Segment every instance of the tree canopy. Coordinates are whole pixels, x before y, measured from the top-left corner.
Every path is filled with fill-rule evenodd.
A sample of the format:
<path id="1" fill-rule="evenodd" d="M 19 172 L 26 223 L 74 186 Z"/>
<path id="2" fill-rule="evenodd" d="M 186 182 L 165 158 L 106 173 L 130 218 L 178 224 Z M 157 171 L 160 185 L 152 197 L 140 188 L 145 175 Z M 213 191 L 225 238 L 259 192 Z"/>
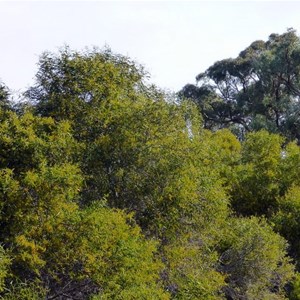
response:
<path id="1" fill-rule="evenodd" d="M 300 41 L 295 30 L 291 29 L 282 34 L 271 34 L 267 41 L 256 41 L 252 43 L 235 58 L 224 59 L 215 63 L 204 72 L 196 76 L 197 85 L 190 84 L 185 86 L 180 93 L 182 97 L 190 98 L 199 106 L 205 121 L 205 127 L 211 129 L 215 128 L 232 127 L 240 136 L 249 131 L 264 129 L 274 132 L 283 134 L 291 140 L 300 138 L 299 127 L 299 113 L 300 79 Z"/>
<path id="2" fill-rule="evenodd" d="M 299 177 L 300 155 L 297 124 L 298 82 L 298 38 L 292 29 L 281 35 L 271 35 L 267 42 L 259 41 L 253 43 L 236 58 L 217 62 L 205 72 L 197 76 L 198 84 L 185 86 L 179 95 L 183 97 L 180 102 L 149 83 L 147 74 L 141 66 L 129 58 L 113 53 L 110 49 L 74 51 L 66 47 L 55 53 L 46 52 L 41 56 L 35 84 L 25 92 L 26 103 L 12 106 L 7 87 L 0 88 L 0 297 L 7 300 L 20 299 L 89 299 L 202 300 L 300 299 L 299 258 Z"/>

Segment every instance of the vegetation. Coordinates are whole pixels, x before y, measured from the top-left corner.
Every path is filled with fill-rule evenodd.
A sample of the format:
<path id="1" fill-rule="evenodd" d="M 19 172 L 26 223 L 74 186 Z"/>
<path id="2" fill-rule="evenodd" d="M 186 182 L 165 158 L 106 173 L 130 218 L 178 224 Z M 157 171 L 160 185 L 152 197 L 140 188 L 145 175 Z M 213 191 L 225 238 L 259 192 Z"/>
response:
<path id="1" fill-rule="evenodd" d="M 211 129 L 217 128 L 230 127 L 241 136 L 246 132 L 266 129 L 271 132 L 280 133 L 289 139 L 299 139 L 299 109 L 298 105 L 300 82 L 300 46 L 298 37 L 294 29 L 290 29 L 282 35 L 271 34 L 268 41 L 255 41 L 235 58 L 225 59 L 217 62 L 205 71 L 197 76 L 197 85 L 186 85 L 180 93 L 196 102 L 203 115 L 205 127 Z"/>
<path id="2" fill-rule="evenodd" d="M 197 77 L 198 84 L 185 86 L 178 94 L 180 101 L 170 101 L 170 96 L 147 82 L 148 75 L 141 66 L 126 57 L 112 53 L 109 49 L 75 52 L 66 47 L 57 54 L 46 53 L 41 56 L 35 84 L 25 94 L 26 102 L 15 104 L 11 101 L 8 88 L 1 84 L 0 94 L 0 299 L 143 299 L 147 300 L 166 299 L 226 299 L 231 300 L 300 299 L 300 245 L 299 241 L 300 219 L 300 141 L 299 121 L 300 71 L 300 40 L 293 29 L 281 35 L 272 34 L 267 42 L 255 41 L 235 59 L 227 59 L 216 63 Z"/>

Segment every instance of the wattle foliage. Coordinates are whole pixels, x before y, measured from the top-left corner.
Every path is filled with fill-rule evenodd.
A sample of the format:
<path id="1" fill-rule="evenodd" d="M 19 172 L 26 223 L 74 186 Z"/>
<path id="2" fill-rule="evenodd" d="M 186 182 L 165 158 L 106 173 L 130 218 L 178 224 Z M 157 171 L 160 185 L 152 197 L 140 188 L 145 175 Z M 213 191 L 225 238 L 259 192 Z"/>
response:
<path id="1" fill-rule="evenodd" d="M 114 54 L 110 50 L 77 52 L 65 48 L 57 54 L 47 53 L 41 56 L 35 85 L 26 92 L 28 103 L 11 106 L 6 88 L 0 89 L 0 297 L 7 300 L 58 299 L 164 299 L 233 299 L 298 299 L 299 279 L 288 253 L 295 259 L 298 268 L 299 252 L 297 210 L 298 201 L 300 152 L 296 142 L 287 143 L 281 136 L 266 131 L 276 124 L 279 132 L 287 123 L 282 116 L 288 111 L 280 107 L 280 118 L 276 120 L 275 108 L 267 106 L 277 99 L 270 86 L 264 91 L 253 81 L 259 77 L 265 85 L 279 78 L 274 74 L 287 62 L 282 60 L 282 53 L 288 46 L 288 61 L 294 65 L 287 73 L 292 81 L 289 85 L 276 87 L 280 96 L 289 95 L 288 105 L 295 104 L 298 70 L 296 64 L 298 47 L 292 30 L 281 36 L 272 36 L 268 42 L 256 42 L 239 55 L 238 59 L 218 62 L 205 73 L 198 76 L 199 81 L 209 78 L 218 85 L 191 86 L 184 91 L 197 102 L 195 97 L 201 96 L 197 106 L 189 101 L 173 102 L 161 91 L 147 83 L 147 76 L 142 67 L 126 57 Z M 210 131 L 201 127 L 217 129 L 232 124 L 239 124 L 234 130 L 254 129 L 260 117 L 249 111 L 255 108 L 261 114 L 268 112 L 263 118 L 265 131 L 254 132 L 245 136 L 241 143 L 229 129 Z M 254 59 L 259 65 L 260 73 L 254 73 Z M 291 131 L 287 138 L 297 137 Z M 240 89 L 243 82 L 245 90 Z"/>

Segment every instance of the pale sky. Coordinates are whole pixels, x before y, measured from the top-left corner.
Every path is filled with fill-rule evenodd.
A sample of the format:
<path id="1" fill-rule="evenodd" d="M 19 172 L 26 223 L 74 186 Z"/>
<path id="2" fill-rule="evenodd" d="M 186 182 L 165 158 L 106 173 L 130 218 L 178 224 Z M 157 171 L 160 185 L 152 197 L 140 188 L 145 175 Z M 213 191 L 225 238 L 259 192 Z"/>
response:
<path id="1" fill-rule="evenodd" d="M 85 47 L 97 46 L 101 48 L 106 45 L 110 46 L 113 52 L 119 53 L 130 57 L 145 66 L 151 75 L 151 81 L 160 87 L 174 91 L 178 91 L 187 83 L 194 83 L 196 75 L 204 71 L 216 61 L 230 57 L 235 57 L 252 42 L 259 39 L 266 40 L 271 33 L 284 33 L 288 27 L 294 27 L 300 36 L 300 2 L 296 1 L 164 1 L 45 1 L 6 1 L 0 0 L 0 78 L 8 87 L 14 90 L 23 90 L 33 83 L 33 79 L 36 72 L 39 55 L 44 51 L 56 51 L 60 47 L 67 44 L 73 49 L 79 50 Z"/>

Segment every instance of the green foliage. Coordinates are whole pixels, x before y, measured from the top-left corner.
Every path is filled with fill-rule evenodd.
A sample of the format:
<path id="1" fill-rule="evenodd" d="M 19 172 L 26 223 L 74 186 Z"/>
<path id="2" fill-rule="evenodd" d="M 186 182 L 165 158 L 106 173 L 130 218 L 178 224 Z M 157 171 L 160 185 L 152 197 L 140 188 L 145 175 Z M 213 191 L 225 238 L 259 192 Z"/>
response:
<path id="1" fill-rule="evenodd" d="M 166 287 L 173 295 L 173 299 L 223 299 L 223 294 L 220 289 L 225 285 L 224 275 L 217 271 L 218 253 L 212 250 L 201 237 L 194 234 L 193 236 L 187 235 L 165 248 L 165 258 L 168 262 L 168 269 L 165 270 L 164 277 Z"/>
<path id="2" fill-rule="evenodd" d="M 282 155 L 281 145 L 283 141 L 279 135 L 270 134 L 266 131 L 261 131 L 256 133 L 250 133 L 246 136 L 246 140 L 242 145 L 242 151 L 241 164 L 236 169 L 235 179 L 232 180 L 232 203 L 235 210 L 239 213 L 245 215 L 263 215 L 261 214 L 270 215 L 277 207 L 277 198 L 280 192 L 279 180 L 280 176 L 280 166 Z"/>
<path id="3" fill-rule="evenodd" d="M 221 256 L 220 261 L 220 270 L 227 275 L 227 285 L 224 289 L 225 295 L 231 299 L 261 299 L 284 299 L 284 285 L 291 280 L 293 276 L 293 267 L 286 255 L 287 243 L 283 238 L 274 232 L 264 219 L 260 220 L 253 217 L 249 219 L 232 219 L 230 226 L 231 228 L 231 234 L 226 236 L 224 242 L 225 250 Z"/>
<path id="4" fill-rule="evenodd" d="M 16 283 L 10 284 L 1 298 L 1 299 L 6 300 L 36 300 L 45 299 L 46 295 L 46 290 L 37 283 L 31 282 L 33 283 L 25 282 L 18 282 Z"/>
<path id="5" fill-rule="evenodd" d="M 1 83 L 0 84 L 0 112 L 2 115 L 4 111 L 5 112 L 12 110 L 12 106 L 9 100 L 9 91 L 7 87 Z"/>
<path id="6" fill-rule="evenodd" d="M 4 207 L 6 218 L 1 220 L 6 226 L 6 235 L 5 242 L 11 244 L 14 261 L 12 268 L 15 276 L 22 278 L 28 274 L 36 273 L 35 277 L 48 286 L 50 296 L 62 293 L 71 295 L 78 294 L 81 289 L 88 295 L 93 291 L 100 289 L 102 295 L 107 295 L 108 299 L 116 299 L 117 295 L 124 295 L 125 298 L 136 293 L 141 295 L 147 299 L 146 295 L 157 295 L 156 299 L 167 299 L 167 295 L 160 290 L 156 283 L 159 278 L 160 263 L 154 260 L 153 254 L 156 250 L 156 243 L 144 241 L 138 228 L 127 224 L 130 220 L 124 213 L 103 208 L 92 207 L 86 210 L 80 210 L 74 201 L 80 180 L 75 167 L 67 166 L 63 167 L 55 167 L 42 169 L 39 173 L 28 172 L 23 181 L 19 183 L 12 179 L 12 172 L 5 171 L 2 177 L 2 191 L 8 191 Z M 17 293 L 29 293 L 31 289 L 26 289 Z M 5 208 L 12 206 L 13 212 Z M 27 197 L 22 196 L 27 192 Z"/>
<path id="7" fill-rule="evenodd" d="M 56 123 L 50 118 L 38 118 L 29 114 L 19 117 L 12 113 L 1 125 L 2 134 L 0 140 L 3 146 L 2 166 L 0 177 L 1 240 L 9 250 L 13 258 L 10 277 L 14 283 L 5 294 L 6 299 L 40 299 L 43 287 L 47 288 L 49 297 L 66 294 L 85 298 L 100 291 L 101 297 L 114 298 L 118 296 L 128 298 L 139 294 L 146 299 L 166 299 L 169 297 L 157 285 L 161 264 L 153 258 L 157 245 L 153 242 L 144 240 L 137 226 L 128 226 L 129 218 L 124 213 L 95 207 L 84 210 L 79 208 L 78 202 L 83 180 L 80 169 L 71 162 L 78 157 L 79 144 L 74 141 L 67 122 Z M 3 280 L 6 276 L 6 261 L 3 256 L 1 274 Z M 32 277 L 38 280 L 37 285 L 32 283 Z M 141 262 L 145 263 L 140 269 Z M 27 278 L 28 284 L 23 283 Z"/>
<path id="8" fill-rule="evenodd" d="M 279 185 L 281 186 L 280 191 L 281 189 L 281 195 L 284 195 L 287 191 L 288 189 L 294 185 L 300 185 L 300 175 L 299 171 L 300 161 L 300 147 L 295 144 L 297 143 L 293 142 L 286 145 L 282 152 L 282 157 L 280 167 L 281 176 L 278 179 Z"/>
<path id="9" fill-rule="evenodd" d="M 94 299 L 169 299 L 168 294 L 163 291 L 157 283 L 162 264 L 153 257 L 157 250 L 155 241 L 145 240 L 142 236 L 137 226 L 131 226 L 127 224 L 130 220 L 131 216 L 126 216 L 122 211 L 115 211 L 104 208 L 91 207 L 81 215 L 82 220 L 78 225 L 82 227 L 82 222 L 84 222 L 85 226 L 75 251 L 81 253 L 83 261 L 86 261 L 86 272 L 90 273 L 91 278 L 101 286 L 101 293 Z M 90 232 L 89 236 L 85 236 L 85 232 Z"/>
<path id="10" fill-rule="evenodd" d="M 300 42 L 295 30 L 291 29 L 280 35 L 272 33 L 267 41 L 255 41 L 235 58 L 224 59 L 215 63 L 204 72 L 196 77 L 197 85 L 186 85 L 180 93 L 180 97 L 190 99 L 197 104 L 203 116 L 206 128 L 212 129 L 228 127 L 240 137 L 244 136 L 245 131 L 254 131 L 265 129 L 271 132 L 283 133 L 288 139 L 299 139 L 299 114 L 298 99 L 300 87 Z"/>
<path id="11" fill-rule="evenodd" d="M 65 121 L 57 124 L 52 118 L 46 118 L 36 117 L 29 113 L 19 117 L 14 113 L 9 113 L 5 119 L 0 121 L 0 167 L 14 169 L 18 174 L 36 168 L 46 161 L 48 165 L 58 164 L 73 161 L 78 154 L 80 149 L 80 144 L 74 140 L 69 123 Z"/>
<path id="12" fill-rule="evenodd" d="M 276 230 L 288 240 L 291 246 L 290 250 L 292 255 L 298 260 L 300 256 L 300 248 L 299 239 L 300 221 L 299 217 L 300 209 L 300 186 L 292 186 L 288 191 L 284 197 L 279 198 L 279 209 L 277 213 L 272 217 L 272 221 L 274 222 Z"/>
<path id="13" fill-rule="evenodd" d="M 83 53 L 73 52 L 66 48 L 57 55 L 46 54 L 41 57 L 36 86 L 28 91 L 27 95 L 36 105 L 36 112 L 46 116 L 53 115 L 55 119 L 67 119 L 72 123 L 75 136 L 80 142 L 86 142 L 81 165 L 86 181 L 86 185 L 82 192 L 82 203 L 86 205 L 91 201 L 106 197 L 109 205 L 135 212 L 136 221 L 144 228 L 161 235 L 162 228 L 176 226 L 179 215 L 178 208 L 189 199 L 183 199 L 183 194 L 193 193 L 191 175 L 188 171 L 191 157 L 188 157 L 190 141 L 187 133 L 186 118 L 189 109 L 166 103 L 157 89 L 144 84 L 145 74 L 141 67 L 124 57 L 112 54 L 109 50 L 101 51 L 94 50 Z M 190 191 L 179 180 L 191 185 Z M 167 217 L 170 222 L 165 222 Z M 80 123 L 75 122 L 80 119 Z"/>
<path id="14" fill-rule="evenodd" d="M 219 256 L 218 249 L 223 236 L 227 231 L 227 219 L 229 214 L 228 199 L 226 192 L 222 185 L 224 182 L 223 172 L 227 163 L 229 167 L 235 160 L 235 150 L 239 148 L 239 144 L 235 140 L 234 136 L 227 131 L 221 132 L 215 135 L 204 130 L 199 133 L 194 133 L 190 152 L 192 155 L 193 163 L 189 167 L 195 183 L 196 195 L 181 208 L 180 228 L 177 231 L 176 238 L 165 241 L 162 249 L 163 257 L 163 261 L 166 261 L 166 267 L 163 275 L 163 279 L 167 290 L 171 292 L 174 299 L 223 299 L 222 287 L 225 285 L 225 277 L 217 269 Z M 232 156 L 228 153 L 232 147 L 233 151 Z M 232 160 L 229 159 L 230 155 Z"/>
<path id="15" fill-rule="evenodd" d="M 0 192 L 1 224 L 1 239 L 5 244 L 14 245 L 14 261 L 21 264 L 18 270 L 22 271 L 24 262 L 32 271 L 38 271 L 39 267 L 45 263 L 41 256 L 46 242 L 45 235 L 53 219 L 59 220 L 58 216 L 61 210 L 72 210 L 76 204 L 72 202 L 81 187 L 82 179 L 78 167 L 69 163 L 76 155 L 78 145 L 74 140 L 70 132 L 70 128 L 67 123 L 56 124 L 52 119 L 34 117 L 30 113 L 20 117 L 11 112 L 0 125 L 1 135 L 0 139 L 1 149 Z"/>
<path id="16" fill-rule="evenodd" d="M 236 167 L 240 164 L 241 156 L 241 144 L 233 134 L 227 129 L 223 129 L 215 132 L 208 131 L 204 131 L 203 134 L 204 134 L 203 141 L 199 141 L 203 144 L 202 147 L 203 149 L 201 154 L 196 158 L 202 162 L 202 164 L 211 169 L 209 172 L 217 172 L 217 176 L 222 178 L 224 187 L 229 188 L 234 177 L 236 171 Z"/>
<path id="17" fill-rule="evenodd" d="M 58 120 L 66 119 L 75 121 L 80 119 L 83 123 L 85 120 L 85 114 L 92 111 L 97 108 L 100 103 L 109 99 L 117 99 L 121 100 L 125 97 L 135 97 L 137 89 L 143 89 L 143 84 L 142 79 L 146 76 L 142 68 L 126 57 L 112 53 L 109 48 L 102 51 L 97 49 L 87 50 L 84 52 L 77 52 L 65 47 L 57 54 L 45 53 L 40 57 L 39 68 L 36 78 L 36 85 L 27 91 L 26 95 L 35 105 L 37 113 L 46 116 L 51 116 Z"/>
<path id="18" fill-rule="evenodd" d="M 5 286 L 5 279 L 8 277 L 9 273 L 9 267 L 11 263 L 11 259 L 2 246 L 0 246 L 0 292 L 2 292 Z"/>
<path id="19" fill-rule="evenodd" d="M 222 299 L 221 287 L 224 285 L 224 276 L 217 271 L 218 257 L 217 248 L 225 229 L 225 223 L 228 212 L 227 199 L 223 189 L 216 182 L 212 185 L 213 179 L 204 181 L 203 175 L 200 188 L 198 189 L 199 198 L 186 206 L 182 212 L 182 217 L 180 221 L 181 229 L 177 233 L 176 240 L 169 240 L 163 249 L 163 260 L 166 261 L 166 269 L 163 277 L 167 290 L 173 294 L 175 299 Z"/>
<path id="20" fill-rule="evenodd" d="M 178 106 L 161 101 L 153 101 L 141 96 L 138 100 L 125 99 L 121 101 L 111 100 L 109 105 L 103 104 L 101 111 L 97 115 L 98 122 L 92 128 L 96 137 L 94 141 L 88 144 L 84 169 L 88 175 L 86 188 L 84 192 L 85 200 L 106 197 L 110 206 L 126 209 L 135 212 L 135 218 L 145 231 L 148 230 L 159 235 L 164 231 L 174 231 L 178 225 L 179 211 L 182 206 L 195 196 L 195 185 L 193 181 L 192 150 L 192 142 L 188 135 L 185 118 L 188 108 Z"/>
<path id="21" fill-rule="evenodd" d="M 198 76 L 199 81 L 211 80 L 199 87 L 191 86 L 184 91 L 197 102 L 198 107 L 189 101 L 174 102 L 155 87 L 146 84 L 146 74 L 140 66 L 128 58 L 114 54 L 110 50 L 77 52 L 66 47 L 57 54 L 46 53 L 41 57 L 35 85 L 27 91 L 26 96 L 30 100 L 29 109 L 19 107 L 15 110 L 0 108 L 0 294 L 3 299 L 177 299 L 285 299 L 285 290 L 290 286 L 292 300 L 298 297 L 298 277 L 293 277 L 293 266 L 286 254 L 287 242 L 267 224 L 273 222 L 275 230 L 287 238 L 290 244 L 289 252 L 298 264 L 298 216 L 300 151 L 296 143 L 285 144 L 281 136 L 264 131 L 250 133 L 242 143 L 227 129 L 211 132 L 200 127 L 215 129 L 227 127 L 241 137 L 245 130 L 264 128 L 285 133 L 289 137 L 296 137 L 295 131 L 285 131 L 291 109 L 298 115 L 294 103 L 298 81 L 298 67 L 286 71 L 283 52 L 289 48 L 287 59 L 296 64 L 298 50 L 296 34 L 291 31 L 281 36 L 271 36 L 268 42 L 256 41 L 235 59 L 218 62 L 205 73 Z M 265 215 L 268 219 L 235 217 L 237 216 Z M 290 75 L 291 83 L 276 84 Z M 0 100 L 9 97 L 0 88 Z M 204 113 L 202 119 L 197 109 Z"/>
<path id="22" fill-rule="evenodd" d="M 300 274 L 298 273 L 296 273 L 296 275 L 292 283 L 292 290 L 289 296 L 289 299 L 292 300 L 299 300 L 300 298 Z"/>

